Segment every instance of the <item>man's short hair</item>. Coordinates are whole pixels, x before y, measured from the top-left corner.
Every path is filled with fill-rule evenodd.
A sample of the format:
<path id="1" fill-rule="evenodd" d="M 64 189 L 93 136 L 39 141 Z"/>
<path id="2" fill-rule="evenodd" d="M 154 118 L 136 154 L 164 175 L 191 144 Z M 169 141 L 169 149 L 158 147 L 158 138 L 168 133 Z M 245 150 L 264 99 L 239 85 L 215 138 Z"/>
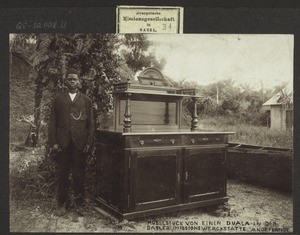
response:
<path id="1" fill-rule="evenodd" d="M 79 78 L 79 71 L 73 68 L 69 69 L 67 73 L 67 78 L 69 74 L 76 74 Z"/>

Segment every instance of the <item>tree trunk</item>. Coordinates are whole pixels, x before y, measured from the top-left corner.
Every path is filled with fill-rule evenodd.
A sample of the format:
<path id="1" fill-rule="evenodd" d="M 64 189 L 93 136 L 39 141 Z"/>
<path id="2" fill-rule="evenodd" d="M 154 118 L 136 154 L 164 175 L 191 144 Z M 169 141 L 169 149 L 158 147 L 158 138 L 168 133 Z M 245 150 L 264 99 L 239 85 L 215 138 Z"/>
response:
<path id="1" fill-rule="evenodd" d="M 43 87 L 42 78 L 39 74 L 35 80 L 36 89 L 35 87 L 35 95 L 34 100 L 35 98 L 34 117 L 34 122 L 30 124 L 29 131 L 25 143 L 25 145 L 33 147 L 36 147 L 39 137 L 40 126 L 41 122 L 41 106 L 43 95 Z"/>
<path id="2" fill-rule="evenodd" d="M 36 80 L 35 100 L 35 108 L 34 119 L 34 123 L 36 127 L 37 140 L 39 138 L 39 134 L 41 122 L 41 107 L 43 95 L 43 86 L 42 79 L 39 75 Z"/>

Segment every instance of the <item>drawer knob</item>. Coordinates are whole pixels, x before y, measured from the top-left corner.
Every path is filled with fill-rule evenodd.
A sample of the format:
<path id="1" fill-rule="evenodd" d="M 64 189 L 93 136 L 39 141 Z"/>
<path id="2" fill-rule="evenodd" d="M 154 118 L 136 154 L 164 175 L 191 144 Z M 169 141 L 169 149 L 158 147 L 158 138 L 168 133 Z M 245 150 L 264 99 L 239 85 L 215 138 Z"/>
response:
<path id="1" fill-rule="evenodd" d="M 153 139 L 153 141 L 159 143 L 157 142 L 161 142 L 161 139 Z"/>
<path id="2" fill-rule="evenodd" d="M 173 144 L 175 144 L 175 140 L 173 139 L 172 139 L 169 141 Z"/>
<path id="3" fill-rule="evenodd" d="M 139 144 L 143 146 L 144 144 L 144 140 L 140 140 L 139 142 L 141 143 Z"/>
<path id="4" fill-rule="evenodd" d="M 191 139 L 191 143 L 195 144 L 193 143 L 195 143 L 195 139 Z"/>
<path id="5" fill-rule="evenodd" d="M 204 141 L 208 141 L 210 139 L 205 137 L 201 139 Z"/>
<path id="6" fill-rule="evenodd" d="M 221 140 L 219 139 L 221 138 L 216 138 L 217 141 Z"/>

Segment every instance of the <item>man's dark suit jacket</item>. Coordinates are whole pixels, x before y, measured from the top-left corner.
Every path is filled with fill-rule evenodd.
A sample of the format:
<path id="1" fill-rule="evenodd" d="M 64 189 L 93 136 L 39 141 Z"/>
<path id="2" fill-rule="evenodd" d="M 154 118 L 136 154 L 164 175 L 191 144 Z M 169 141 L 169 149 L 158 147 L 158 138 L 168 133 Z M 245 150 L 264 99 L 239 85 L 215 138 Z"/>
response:
<path id="1" fill-rule="evenodd" d="M 72 101 L 67 91 L 59 94 L 55 97 L 53 101 L 50 115 L 49 130 L 49 142 L 50 146 L 57 144 L 63 148 L 67 146 L 70 142 L 72 140 L 77 148 L 81 151 L 85 145 L 92 145 L 94 133 L 94 123 L 92 107 L 92 103 L 90 99 L 85 95 L 79 92 L 76 95 L 74 100 Z"/>

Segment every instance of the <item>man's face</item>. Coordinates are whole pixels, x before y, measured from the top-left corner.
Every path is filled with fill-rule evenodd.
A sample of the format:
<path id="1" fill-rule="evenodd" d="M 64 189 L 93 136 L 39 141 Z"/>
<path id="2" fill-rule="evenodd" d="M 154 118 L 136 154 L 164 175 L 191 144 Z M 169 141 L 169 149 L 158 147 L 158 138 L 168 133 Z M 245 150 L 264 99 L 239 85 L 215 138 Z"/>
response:
<path id="1" fill-rule="evenodd" d="M 66 81 L 66 84 L 68 88 L 72 90 L 72 89 L 76 89 L 78 87 L 79 83 L 79 79 L 77 75 L 78 74 L 68 74 Z"/>

